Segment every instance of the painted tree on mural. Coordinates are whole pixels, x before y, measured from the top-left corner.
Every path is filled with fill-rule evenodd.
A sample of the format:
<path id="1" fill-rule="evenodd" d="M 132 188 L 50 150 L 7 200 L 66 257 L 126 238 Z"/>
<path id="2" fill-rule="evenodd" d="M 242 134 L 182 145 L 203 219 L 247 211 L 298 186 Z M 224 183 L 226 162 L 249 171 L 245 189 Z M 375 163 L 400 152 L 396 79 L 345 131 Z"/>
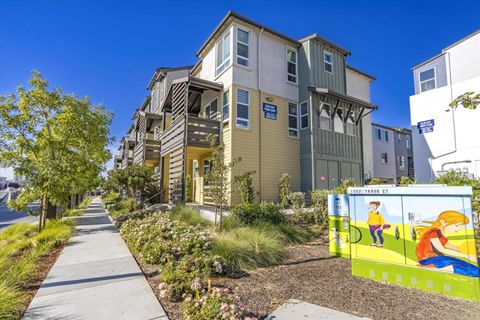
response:
<path id="1" fill-rule="evenodd" d="M 25 209 L 28 203 L 41 199 L 42 209 L 40 213 L 39 228 L 42 229 L 45 224 L 48 204 L 59 205 L 68 203 L 72 195 L 84 193 L 98 186 L 100 174 L 103 170 L 105 164 L 111 157 L 107 147 L 111 141 L 109 127 L 113 115 L 101 105 L 93 105 L 87 97 L 79 98 L 72 94 L 65 94 L 59 87 L 49 91 L 47 80 L 43 78 L 39 72 L 34 71 L 29 82 L 30 88 L 18 87 L 17 92 L 0 97 L 0 166 L 12 167 L 17 175 L 25 176 L 29 182 L 17 199 L 8 203 L 11 208 L 19 210 Z"/>

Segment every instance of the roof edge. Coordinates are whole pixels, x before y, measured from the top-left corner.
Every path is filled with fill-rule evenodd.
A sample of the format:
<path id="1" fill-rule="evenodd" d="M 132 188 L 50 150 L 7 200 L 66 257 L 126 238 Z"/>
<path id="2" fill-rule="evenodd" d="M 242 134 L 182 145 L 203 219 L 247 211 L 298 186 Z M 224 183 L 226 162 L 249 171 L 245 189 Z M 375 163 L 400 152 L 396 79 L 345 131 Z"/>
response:
<path id="1" fill-rule="evenodd" d="M 232 17 L 240 20 L 246 23 L 253 25 L 281 38 L 282 38 L 299 46 L 302 44 L 297 40 L 287 36 L 277 31 L 250 19 L 235 12 L 230 10 L 227 13 L 211 34 L 209 35 L 207 39 L 196 53 L 196 56 L 199 57 L 200 55 L 210 42 L 220 30 L 225 23 Z"/>
<path id="2" fill-rule="evenodd" d="M 352 66 L 347 64 L 346 67 L 352 70 L 353 71 L 358 73 L 372 80 L 373 82 L 373 80 L 377 80 L 377 78 L 367 73 Z"/>
<path id="3" fill-rule="evenodd" d="M 305 42 L 311 40 L 316 40 L 322 42 L 327 45 L 332 47 L 339 51 L 346 56 L 350 56 L 351 54 L 351 52 L 350 51 L 346 49 L 327 39 L 320 36 L 316 33 L 314 33 L 312 34 L 300 39 L 299 42 Z"/>

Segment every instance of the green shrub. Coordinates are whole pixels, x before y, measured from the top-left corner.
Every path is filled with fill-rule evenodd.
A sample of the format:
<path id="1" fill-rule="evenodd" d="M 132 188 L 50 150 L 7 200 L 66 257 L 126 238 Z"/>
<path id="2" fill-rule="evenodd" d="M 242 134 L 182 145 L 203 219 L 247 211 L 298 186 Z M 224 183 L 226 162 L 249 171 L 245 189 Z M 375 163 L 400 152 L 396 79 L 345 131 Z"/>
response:
<path id="1" fill-rule="evenodd" d="M 292 209 L 293 209 L 297 212 L 304 208 L 305 204 L 305 196 L 303 192 L 294 192 L 292 193 L 291 193 L 289 198 L 291 205 Z"/>
<path id="2" fill-rule="evenodd" d="M 255 223 L 260 221 L 272 223 L 279 223 L 284 222 L 286 218 L 279 205 L 272 203 L 264 202 L 260 204 L 241 204 L 234 207 L 231 211 L 232 219 L 236 219 L 242 224 L 247 225 L 251 225 Z"/>
<path id="3" fill-rule="evenodd" d="M 17 288 L 13 286 L 10 286 L 3 282 L 0 282 L 0 319 L 8 320 L 20 319 L 24 308 L 25 299 L 25 295 Z"/>
<path id="4" fill-rule="evenodd" d="M 210 224 L 210 221 L 204 218 L 199 211 L 191 207 L 186 206 L 182 205 L 176 205 L 170 212 L 170 216 L 172 219 L 180 221 L 189 225 L 200 225 L 204 226 Z"/>
<path id="5" fill-rule="evenodd" d="M 226 231 L 231 230 L 236 228 L 245 226 L 245 224 L 237 216 L 233 214 L 229 214 L 229 215 L 224 216 L 222 220 L 222 229 Z"/>
<path id="6" fill-rule="evenodd" d="M 283 241 L 279 235 L 260 228 L 250 227 L 243 227 L 219 234 L 216 238 L 213 248 L 213 252 L 224 259 L 228 271 L 233 272 L 237 272 L 241 270 L 251 270 L 260 267 L 275 265 L 281 262 L 284 253 Z"/>
<path id="7" fill-rule="evenodd" d="M 349 187 L 354 187 L 358 186 L 356 181 L 352 178 L 346 178 L 348 179 L 343 179 L 341 184 L 335 189 L 335 193 L 338 194 L 346 194 Z"/>
<path id="8" fill-rule="evenodd" d="M 173 220 L 166 214 L 159 212 L 148 215 L 141 219 L 129 219 L 122 224 L 120 231 L 122 235 L 132 251 L 142 260 L 149 264 L 158 264 L 180 259 L 185 256 L 208 250 L 211 248 L 212 240 L 210 233 L 204 230 L 199 226 L 189 226 L 179 221 Z"/>
<path id="9" fill-rule="evenodd" d="M 202 293 L 202 295 L 198 298 L 192 295 L 187 296 L 181 306 L 182 313 L 185 320 L 195 320 L 218 319 L 233 319 L 237 320 L 242 319 L 257 319 L 255 318 L 245 318 L 245 310 L 243 305 L 240 301 L 238 296 L 236 296 L 227 288 L 217 288 L 215 287 L 210 290 Z"/>
<path id="10" fill-rule="evenodd" d="M 376 177 L 372 177 L 374 178 L 369 179 L 367 184 L 370 185 L 380 185 L 385 184 L 385 183 L 384 179 L 378 178 Z"/>
<path id="11" fill-rule="evenodd" d="M 321 225 L 325 230 L 328 229 L 329 220 L 328 215 L 328 195 L 331 194 L 331 191 L 323 189 L 317 189 L 319 190 L 312 191 L 311 194 L 312 203 L 313 211 L 309 212 L 305 212 L 305 217 L 308 223 L 312 223 Z"/>
<path id="12" fill-rule="evenodd" d="M 210 252 L 204 252 L 193 255 L 186 256 L 179 260 L 170 262 L 160 268 L 160 276 L 162 283 L 160 284 L 161 290 L 160 297 L 168 297 L 170 300 L 177 301 L 184 295 L 194 293 L 194 288 L 192 288 L 192 284 L 196 282 L 200 285 L 205 285 L 209 276 L 216 275 L 223 273 L 223 266 L 221 257 L 212 255 Z"/>
<path id="13" fill-rule="evenodd" d="M 85 209 L 89 206 L 90 202 L 91 204 L 92 198 L 88 196 L 84 198 L 81 203 L 80 203 L 78 208 L 81 209 Z"/>
<path id="14" fill-rule="evenodd" d="M 407 176 L 403 176 L 400 178 L 399 185 L 400 186 L 407 186 L 412 184 L 416 184 L 416 180 Z"/>
<path id="15" fill-rule="evenodd" d="M 241 199 L 243 204 L 252 204 L 255 200 L 255 192 L 253 186 L 252 180 L 252 176 L 257 172 L 253 170 L 251 171 L 245 172 L 242 174 L 233 178 L 235 182 L 238 186 L 240 193 Z"/>
<path id="16" fill-rule="evenodd" d="M 128 198 L 121 201 L 108 205 L 107 206 L 110 216 L 114 219 L 115 219 L 124 214 L 126 214 L 134 211 L 134 210 L 139 208 L 139 204 L 136 199 L 130 198 Z"/>
<path id="17" fill-rule="evenodd" d="M 279 183 L 279 190 L 280 206 L 285 209 L 290 207 L 290 177 L 288 173 L 283 173 L 280 178 Z"/>

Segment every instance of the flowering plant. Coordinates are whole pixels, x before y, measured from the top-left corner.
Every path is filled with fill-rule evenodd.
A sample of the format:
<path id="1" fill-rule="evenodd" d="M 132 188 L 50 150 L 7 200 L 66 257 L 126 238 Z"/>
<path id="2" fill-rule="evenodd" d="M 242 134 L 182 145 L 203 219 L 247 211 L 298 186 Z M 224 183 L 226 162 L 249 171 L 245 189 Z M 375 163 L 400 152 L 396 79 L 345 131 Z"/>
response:
<path id="1" fill-rule="evenodd" d="M 233 294 L 231 290 L 227 288 L 222 288 L 214 287 L 209 290 L 203 290 L 201 295 L 196 297 L 192 295 L 184 295 L 185 299 L 181 306 L 181 309 L 185 320 L 225 319 L 234 320 L 257 320 L 257 317 L 246 317 L 245 307 L 241 302 L 239 297 Z"/>

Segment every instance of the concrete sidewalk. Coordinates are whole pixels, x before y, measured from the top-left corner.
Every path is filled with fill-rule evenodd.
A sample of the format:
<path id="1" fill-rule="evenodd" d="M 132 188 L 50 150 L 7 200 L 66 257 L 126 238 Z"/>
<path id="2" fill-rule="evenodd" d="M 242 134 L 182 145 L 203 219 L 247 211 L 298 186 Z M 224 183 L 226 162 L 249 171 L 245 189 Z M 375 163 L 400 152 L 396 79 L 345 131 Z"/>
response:
<path id="1" fill-rule="evenodd" d="M 24 319 L 143 319 L 168 319 L 163 309 L 148 284 L 143 274 L 120 235 L 109 219 L 98 198 L 95 198 L 83 216 L 77 218 L 77 233 L 69 242 L 52 268 L 24 315 Z"/>
<path id="2" fill-rule="evenodd" d="M 264 319 L 267 320 L 307 320 L 305 319 L 314 320 L 371 320 L 370 318 L 364 317 L 360 317 L 346 313 L 324 307 L 300 301 L 292 299 L 285 303 Z"/>

